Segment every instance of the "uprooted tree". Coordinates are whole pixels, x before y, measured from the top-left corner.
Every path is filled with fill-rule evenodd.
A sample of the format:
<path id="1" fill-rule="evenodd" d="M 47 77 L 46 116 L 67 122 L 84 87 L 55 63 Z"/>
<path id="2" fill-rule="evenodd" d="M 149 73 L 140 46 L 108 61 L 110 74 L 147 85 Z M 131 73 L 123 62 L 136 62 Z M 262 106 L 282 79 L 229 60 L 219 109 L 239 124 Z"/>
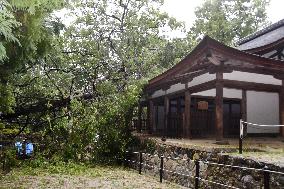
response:
<path id="1" fill-rule="evenodd" d="M 103 0 L 99 1 L 91 0 L 84 1 L 76 0 L 65 2 L 61 0 L 46 1 L 42 0 L 22 1 L 1 1 L 0 26 L 0 124 L 1 130 L 6 132 L 12 138 L 24 133 L 28 136 L 36 133 L 38 138 L 45 146 L 44 154 L 49 157 L 57 153 L 60 158 L 80 160 L 87 159 L 99 160 L 105 157 L 119 158 L 131 140 L 129 128 L 138 98 L 147 79 L 152 77 L 171 67 L 191 49 L 196 42 L 198 35 L 190 35 L 184 39 L 167 39 L 162 32 L 163 28 L 180 29 L 183 25 L 159 10 L 163 1 L 155 0 Z M 68 12 L 68 19 L 72 21 L 66 25 L 52 13 L 64 7 Z M 201 19 L 197 14 L 196 28 Z M 199 32 L 198 27 L 193 31 Z"/>

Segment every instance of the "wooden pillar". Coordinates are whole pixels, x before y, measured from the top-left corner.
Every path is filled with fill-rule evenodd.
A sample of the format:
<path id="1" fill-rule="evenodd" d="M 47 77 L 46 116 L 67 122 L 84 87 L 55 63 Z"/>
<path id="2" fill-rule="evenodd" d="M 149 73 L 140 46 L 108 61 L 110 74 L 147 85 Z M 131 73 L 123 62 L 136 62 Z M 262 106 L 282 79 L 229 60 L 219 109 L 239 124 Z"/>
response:
<path id="1" fill-rule="evenodd" d="M 150 117 L 150 101 L 148 101 L 147 106 L 147 115 L 146 126 L 145 130 L 147 128 L 148 131 L 150 127 L 151 122 L 150 124 L 151 121 L 150 120 L 151 115 Z"/>
<path id="2" fill-rule="evenodd" d="M 149 103 L 149 125 L 148 130 L 149 134 L 151 134 L 155 123 L 155 115 L 154 117 L 155 113 L 153 100 L 150 100 Z"/>
<path id="3" fill-rule="evenodd" d="M 137 130 L 140 134 L 141 133 L 142 123 L 142 116 L 141 118 L 142 114 L 142 107 L 140 103 L 138 105 L 138 125 Z"/>
<path id="4" fill-rule="evenodd" d="M 186 90 L 185 95 L 185 103 L 184 118 L 185 120 L 183 128 L 184 137 L 186 138 L 189 137 L 187 138 L 192 138 L 191 133 L 191 128 L 190 111 L 191 99 L 191 95 L 188 90 L 187 92 Z"/>
<path id="5" fill-rule="evenodd" d="M 169 98 L 170 97 L 166 96 L 164 98 L 164 128 L 163 135 L 166 136 L 169 134 L 167 132 L 168 124 L 169 108 Z"/>
<path id="6" fill-rule="evenodd" d="M 241 118 L 243 121 L 247 121 L 247 94 L 246 96 L 247 91 L 246 90 L 242 90 L 242 94 L 241 109 Z M 247 132 L 247 127 L 244 127 L 244 133 L 246 136 Z"/>
<path id="7" fill-rule="evenodd" d="M 217 72 L 216 75 L 216 89 L 215 106 L 215 124 L 216 140 L 222 140 L 223 138 L 223 81 L 222 83 L 223 77 L 223 73 L 221 72 Z"/>
<path id="8" fill-rule="evenodd" d="M 281 90 L 279 94 L 279 99 L 280 107 L 279 112 L 280 110 L 280 124 L 283 125 L 284 125 L 284 80 L 282 80 L 282 86 Z M 284 136 L 284 127 L 281 127 L 280 130 L 280 134 L 283 138 Z"/>

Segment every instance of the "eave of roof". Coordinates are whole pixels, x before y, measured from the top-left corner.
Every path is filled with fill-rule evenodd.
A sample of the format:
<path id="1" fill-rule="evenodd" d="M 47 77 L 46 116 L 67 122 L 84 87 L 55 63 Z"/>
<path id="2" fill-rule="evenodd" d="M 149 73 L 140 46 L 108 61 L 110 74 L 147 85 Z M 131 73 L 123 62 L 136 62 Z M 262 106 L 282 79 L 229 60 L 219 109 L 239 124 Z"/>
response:
<path id="1" fill-rule="evenodd" d="M 250 53 L 262 55 L 276 49 L 284 46 L 284 38 L 281 39 L 274 42 L 263 46 L 250 49 L 245 50 L 243 51 L 248 52 Z"/>
<path id="2" fill-rule="evenodd" d="M 150 84 L 154 83 L 167 76 L 170 75 L 174 74 L 177 70 L 179 68 L 186 64 L 190 64 L 190 60 L 194 59 L 194 58 L 199 56 L 205 49 L 207 42 L 208 44 L 207 40 L 210 38 L 207 36 L 205 36 L 199 44 L 183 59 L 178 63 L 171 68 L 167 70 L 161 74 L 149 80 L 148 83 Z"/>
<path id="3" fill-rule="evenodd" d="M 203 54 L 210 51 L 210 49 L 212 49 L 222 53 L 233 58 L 245 61 L 252 64 L 259 65 L 270 68 L 280 69 L 284 71 L 284 61 L 267 58 L 257 55 L 242 51 L 225 45 L 213 39 L 208 36 L 205 36 L 201 42 L 196 46 L 192 52 L 187 55 L 184 59 L 174 66 L 163 73 L 157 76 L 150 80 L 149 81 L 147 86 L 146 84 L 146 88 L 151 88 L 152 85 L 156 85 L 158 83 L 162 82 L 165 78 L 173 76 L 176 73 L 184 68 L 184 66 L 190 66 L 195 59 L 199 57 Z"/>
<path id="4" fill-rule="evenodd" d="M 257 31 L 254 33 L 245 37 L 246 38 L 241 39 L 235 44 L 240 45 L 241 45 L 258 37 L 262 35 L 278 28 L 284 26 L 284 19 L 281 20 L 262 29 L 258 31 Z"/>

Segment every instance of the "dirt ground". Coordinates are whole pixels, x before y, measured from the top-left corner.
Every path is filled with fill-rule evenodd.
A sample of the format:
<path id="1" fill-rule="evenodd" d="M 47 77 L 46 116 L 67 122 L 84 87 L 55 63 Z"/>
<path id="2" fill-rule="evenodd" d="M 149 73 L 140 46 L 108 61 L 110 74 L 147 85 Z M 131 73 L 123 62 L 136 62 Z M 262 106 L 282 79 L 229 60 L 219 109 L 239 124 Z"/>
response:
<path id="1" fill-rule="evenodd" d="M 99 167 L 95 168 L 91 168 L 87 169 L 84 173 L 78 175 L 62 174 L 57 174 L 47 173 L 42 170 L 35 172 L 27 172 L 26 170 L 16 169 L 6 175 L 0 175 L 0 189 L 23 188 L 35 189 L 46 188 L 58 188 L 62 189 L 85 188 L 95 188 L 112 189 L 133 188 L 142 189 L 146 188 L 173 189 L 180 189 L 184 188 L 184 187 L 167 182 L 160 183 L 158 178 L 151 177 L 146 175 L 140 175 L 135 171 L 122 168 L 114 167 Z"/>

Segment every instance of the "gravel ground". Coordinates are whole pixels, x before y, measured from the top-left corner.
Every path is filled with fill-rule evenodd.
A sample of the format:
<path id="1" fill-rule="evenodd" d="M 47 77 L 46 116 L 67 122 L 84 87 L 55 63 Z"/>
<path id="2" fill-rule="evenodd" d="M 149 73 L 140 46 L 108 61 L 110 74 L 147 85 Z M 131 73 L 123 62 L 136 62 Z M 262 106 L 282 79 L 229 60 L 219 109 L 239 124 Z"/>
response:
<path id="1" fill-rule="evenodd" d="M 106 189 L 135 188 L 139 189 L 150 188 L 173 189 L 180 189 L 185 187 L 180 186 L 167 182 L 159 183 L 158 178 L 154 178 L 146 175 L 140 175 L 136 172 L 132 170 L 125 169 L 117 167 L 94 167 L 86 170 L 86 174 L 73 175 L 55 174 L 46 173 L 42 170 L 38 171 L 35 176 L 34 173 L 27 172 L 20 169 L 16 169 L 9 173 L 5 175 L 0 175 L 0 188 L 27 188 L 31 189 L 48 188 L 62 188 L 66 189 L 77 188 L 102 188 Z"/>

